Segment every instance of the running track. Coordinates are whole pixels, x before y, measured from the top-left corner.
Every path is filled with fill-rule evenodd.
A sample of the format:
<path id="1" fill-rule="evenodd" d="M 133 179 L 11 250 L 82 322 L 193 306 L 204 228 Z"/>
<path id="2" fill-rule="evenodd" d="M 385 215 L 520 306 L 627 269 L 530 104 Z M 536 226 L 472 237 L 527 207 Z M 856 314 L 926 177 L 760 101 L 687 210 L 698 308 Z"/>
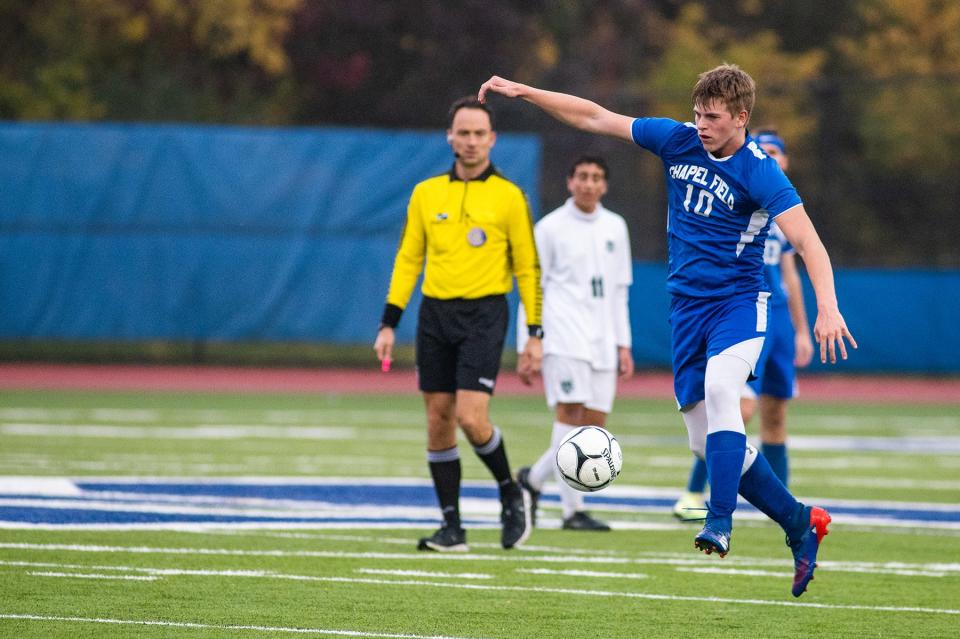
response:
<path id="1" fill-rule="evenodd" d="M 0 363 L 0 389 L 183 391 L 313 393 L 378 393 L 391 394 L 416 392 L 415 374 L 410 370 L 396 370 L 386 373 L 371 369 L 238 368 L 221 367 Z M 828 375 L 801 376 L 799 401 L 809 400 L 824 402 L 930 403 L 960 405 L 960 378 L 893 377 Z M 642 372 L 620 385 L 620 396 L 672 400 L 672 380 L 667 372 Z M 531 387 L 524 386 L 514 373 L 503 372 L 498 379 L 497 393 L 504 395 L 540 395 L 543 391 L 538 383 Z"/>

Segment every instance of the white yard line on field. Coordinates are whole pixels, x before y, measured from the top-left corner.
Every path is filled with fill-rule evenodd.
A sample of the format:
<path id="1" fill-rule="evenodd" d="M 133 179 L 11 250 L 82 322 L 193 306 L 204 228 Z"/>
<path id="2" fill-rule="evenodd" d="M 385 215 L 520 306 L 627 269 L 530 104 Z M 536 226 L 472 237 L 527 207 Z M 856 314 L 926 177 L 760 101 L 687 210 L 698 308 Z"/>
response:
<path id="1" fill-rule="evenodd" d="M 171 548 L 153 547 L 12 543 L 0 543 L 0 549 L 97 553 L 161 554 L 181 555 L 295 557 L 430 561 L 479 561 L 560 564 L 621 565 L 657 565 L 699 567 L 713 567 L 714 561 L 708 557 L 692 554 L 688 556 L 675 553 L 644 553 L 638 557 L 587 556 L 567 554 L 549 554 L 541 555 L 517 554 L 509 556 L 468 553 L 398 553 L 319 551 L 251 550 L 214 548 Z M 835 572 L 844 572 L 939 577 L 960 577 L 960 563 L 935 562 L 929 563 L 826 561 L 818 562 L 820 569 Z M 792 560 L 755 557 L 731 556 L 726 559 L 729 568 L 767 568 L 792 566 Z M 74 565 L 0 560 L 0 565 L 70 568 Z M 97 565 L 96 569 L 121 569 Z M 247 576 L 247 572 L 231 572 Z M 531 549 L 519 548 L 521 553 Z M 261 571 L 253 571 L 258 575 L 265 574 Z"/>
<path id="2" fill-rule="evenodd" d="M 466 639 L 466 638 L 441 635 L 424 635 L 403 633 L 371 632 L 348 630 L 247 625 L 220 625 L 199 623 L 155 620 L 132 620 L 101 618 L 4 613 L 0 612 L 0 619 L 24 620 L 54 622 L 90 623 L 116 625 L 150 626 L 237 631 L 250 631 L 257 632 L 356 637 L 394 639 Z"/>
<path id="3" fill-rule="evenodd" d="M 713 574 L 737 576 L 763 577 L 792 578 L 794 572 L 782 571 L 772 571 L 753 569 L 723 568 L 716 567 L 676 567 L 675 570 L 679 572 L 688 572 L 702 574 Z"/>
<path id="4" fill-rule="evenodd" d="M 607 591 L 579 589 L 470 584 L 447 581 L 437 582 L 402 579 L 393 580 L 284 574 L 269 571 L 199 570 L 111 566 L 89 566 L 85 568 L 139 572 L 145 572 L 151 575 L 176 576 L 212 576 L 245 577 L 289 580 L 307 582 L 324 582 L 381 585 L 458 588 L 472 590 L 527 592 L 584 596 L 620 597 L 636 599 L 722 603 L 749 605 L 800 607 L 845 610 L 858 610 L 878 612 L 907 612 L 958 615 L 960 610 L 953 609 L 897 606 L 874 606 L 854 604 L 826 604 L 790 601 L 686 596 L 650 593 Z M 8 565 L 30 565 L 30 562 L 1 562 Z M 617 573 L 598 573 L 605 579 Z M 757 575 L 766 576 L 771 574 L 765 571 L 755 571 Z M 550 574 L 565 574 L 564 571 L 556 571 Z M 57 564 L 38 564 L 44 566 L 57 566 Z M 584 573 L 576 576 L 597 576 Z M 76 565 L 69 565 L 78 568 L 84 567 Z"/>
<path id="5" fill-rule="evenodd" d="M 724 603 L 737 605 L 770 606 L 840 610 L 858 610 L 868 612 L 910 612 L 928 614 L 960 615 L 960 609 L 896 606 L 876 606 L 856 604 L 832 604 L 779 600 L 745 599 L 718 597 L 688 596 L 667 594 L 547 587 L 534 587 L 461 583 L 449 581 L 437 582 L 408 579 L 389 580 L 381 579 L 295 575 L 274 573 L 262 575 L 266 578 L 286 579 L 298 581 L 372 585 L 425 587 L 430 588 L 457 588 L 466 590 L 529 593 L 569 595 L 580 597 L 617 597 L 629 599 L 718 603 Z"/>
<path id="6" fill-rule="evenodd" d="M 32 572 L 26 574 L 33 576 L 88 579 L 115 580 L 148 581 L 156 581 L 161 577 L 150 575 L 110 575 L 98 573 L 75 573 L 53 572 Z"/>
<path id="7" fill-rule="evenodd" d="M 641 573 L 605 572 L 599 571 L 571 570 L 535 569 L 529 569 L 517 568 L 516 572 L 521 573 L 541 575 L 552 575 L 582 577 L 608 578 L 625 579 L 644 579 L 649 578 L 649 574 Z"/>
<path id="8" fill-rule="evenodd" d="M 433 578 L 444 578 L 476 580 L 481 580 L 494 579 L 495 575 L 480 573 L 452 573 L 412 570 L 395 570 L 379 569 L 359 568 L 354 571 L 363 574 L 370 574 L 390 576 L 424 577 Z"/>
<path id="9" fill-rule="evenodd" d="M 952 491 L 960 493 L 960 481 L 928 479 L 895 479 L 876 477 L 838 477 L 834 476 L 829 479 L 830 486 L 860 487 L 871 489 L 886 489 L 903 490 L 907 489 L 941 491 Z M 823 485 L 823 477 L 803 476 L 798 477 L 794 475 L 790 480 L 794 483 L 800 484 Z"/>

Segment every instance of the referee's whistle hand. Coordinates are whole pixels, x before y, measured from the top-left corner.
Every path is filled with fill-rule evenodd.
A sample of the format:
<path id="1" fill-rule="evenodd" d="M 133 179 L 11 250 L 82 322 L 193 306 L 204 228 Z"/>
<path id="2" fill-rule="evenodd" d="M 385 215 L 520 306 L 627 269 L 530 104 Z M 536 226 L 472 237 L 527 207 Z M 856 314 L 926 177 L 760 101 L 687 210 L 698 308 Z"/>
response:
<path id="1" fill-rule="evenodd" d="M 381 362 L 392 357 L 392 352 L 395 341 L 395 333 L 393 329 L 385 326 L 379 330 L 373 348 L 378 358 Z"/>

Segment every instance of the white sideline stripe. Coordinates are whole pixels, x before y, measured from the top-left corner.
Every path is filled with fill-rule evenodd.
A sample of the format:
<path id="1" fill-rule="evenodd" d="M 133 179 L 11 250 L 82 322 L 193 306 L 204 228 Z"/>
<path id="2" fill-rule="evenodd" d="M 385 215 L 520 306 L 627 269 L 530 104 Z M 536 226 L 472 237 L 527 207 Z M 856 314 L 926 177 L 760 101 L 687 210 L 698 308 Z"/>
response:
<path id="1" fill-rule="evenodd" d="M 710 566 L 714 563 L 707 557 L 682 555 L 675 553 L 646 553 L 640 557 L 584 556 L 566 555 L 482 555 L 470 553 L 457 554 L 314 551 L 254 550 L 192 548 L 122 547 L 89 545 L 39 544 L 0 542 L 0 549 L 68 551 L 78 552 L 242 556 L 305 557 L 402 560 L 492 561 L 634 565 Z M 819 561 L 818 567 L 839 572 L 890 574 L 927 573 L 941 573 L 945 576 L 960 576 L 960 563 L 931 563 Z M 741 556 L 728 558 L 726 562 L 737 567 L 792 567 L 791 559 L 773 559 Z M 23 562 L 0 560 L 0 565 L 31 565 L 53 567 L 74 567 L 69 565 L 45 563 L 29 564 Z M 235 571 L 231 574 L 249 575 L 251 571 Z M 100 565 L 98 569 L 114 569 Z M 252 571 L 258 574 L 266 574 L 261 571 Z M 925 576 L 941 576 L 938 574 L 922 575 Z M 520 552 L 531 550 L 525 547 Z"/>
<path id="2" fill-rule="evenodd" d="M 929 577 L 938 578 L 952 576 L 957 576 L 954 571 L 946 570 L 899 569 L 895 568 L 887 569 L 880 569 L 868 567 L 846 566 L 835 566 L 827 562 L 818 562 L 818 567 L 822 569 L 827 566 L 831 571 L 873 574 L 880 574 L 915 577 Z M 675 571 L 688 572 L 756 576 L 774 576 L 779 577 L 792 576 L 792 573 L 724 568 L 692 567 L 676 567 Z"/>
<path id="3" fill-rule="evenodd" d="M 23 423 L 8 422 L 0 424 L 0 433 L 6 435 L 29 436 L 137 439 L 185 439 L 189 440 L 262 438 L 275 439 L 336 440 L 356 439 L 357 431 L 354 427 L 331 426 L 296 426 L 216 425 L 203 424 L 183 427 L 151 426 L 121 426 L 102 424 L 83 424 L 67 425 L 48 423 Z"/>
<path id="4" fill-rule="evenodd" d="M 451 573 L 424 571 L 406 570 L 371 569 L 360 568 L 354 571 L 359 573 L 368 574 L 401 576 L 422 577 L 469 579 L 479 580 L 493 579 L 495 575 L 479 573 Z"/>
<path id="5" fill-rule="evenodd" d="M 108 501 L 104 500 L 68 501 L 52 499 L 0 498 L 0 506 L 120 512 L 139 512 L 163 514 L 213 515 L 245 517 L 272 517 L 280 520 L 290 518 L 376 518 L 399 517 L 424 519 L 423 526 L 435 519 L 436 508 L 413 506 L 356 506 L 317 502 L 275 502 L 279 507 L 275 508 L 261 507 L 253 509 L 254 505 L 265 506 L 270 502 L 264 501 L 250 504 L 229 499 L 199 501 L 197 505 L 191 504 L 192 499 L 173 500 L 165 499 L 154 501 L 150 498 L 136 501 Z M 203 502 L 220 504 L 216 506 L 204 506 Z M 484 511 L 493 512 L 493 500 L 489 500 L 492 508 Z"/>
<path id="6" fill-rule="evenodd" d="M 37 572 L 31 571 L 26 574 L 34 576 L 72 578 L 91 579 L 118 580 L 149 581 L 156 581 L 161 577 L 150 575 L 141 576 L 127 575 L 111 575 L 95 573 L 75 573 L 53 572 Z"/>
<path id="7" fill-rule="evenodd" d="M 55 477 L 28 477 L 0 476 L 0 495 L 7 494 L 24 494 L 54 496 L 78 496 L 82 494 L 73 481 L 65 478 Z"/>
<path id="8" fill-rule="evenodd" d="M 645 579 L 649 577 L 649 574 L 639 573 L 605 572 L 597 571 L 571 570 L 533 569 L 527 569 L 517 568 L 516 572 L 529 574 L 586 577 L 608 578 L 629 579 Z"/>
<path id="9" fill-rule="evenodd" d="M 0 613 L 0 619 L 14 619 L 40 621 L 79 622 L 118 625 L 153 626 L 202 629 L 225 630 L 244 630 L 262 632 L 275 632 L 337 636 L 382 638 L 387 639 L 466 639 L 468 638 L 439 635 L 425 635 L 371 632 L 309 628 L 302 628 L 244 625 L 220 625 L 191 622 L 183 622 L 152 620 L 128 620 L 118 619 L 38 615 L 26 614 Z"/>

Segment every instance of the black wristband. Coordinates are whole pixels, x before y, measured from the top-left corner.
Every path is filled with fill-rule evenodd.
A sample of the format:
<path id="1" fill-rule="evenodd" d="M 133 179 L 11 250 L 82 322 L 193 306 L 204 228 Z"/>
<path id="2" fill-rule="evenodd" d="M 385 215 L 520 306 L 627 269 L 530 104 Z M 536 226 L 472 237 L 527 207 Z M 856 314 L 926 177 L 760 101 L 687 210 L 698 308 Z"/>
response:
<path id="1" fill-rule="evenodd" d="M 530 324 L 528 327 L 528 334 L 530 337 L 543 338 L 544 334 L 542 327 L 539 325 Z"/>
<path id="2" fill-rule="evenodd" d="M 380 328 L 386 327 L 395 328 L 398 324 L 402 315 L 403 309 L 393 304 L 387 303 L 384 308 L 384 309 L 380 324 Z"/>

